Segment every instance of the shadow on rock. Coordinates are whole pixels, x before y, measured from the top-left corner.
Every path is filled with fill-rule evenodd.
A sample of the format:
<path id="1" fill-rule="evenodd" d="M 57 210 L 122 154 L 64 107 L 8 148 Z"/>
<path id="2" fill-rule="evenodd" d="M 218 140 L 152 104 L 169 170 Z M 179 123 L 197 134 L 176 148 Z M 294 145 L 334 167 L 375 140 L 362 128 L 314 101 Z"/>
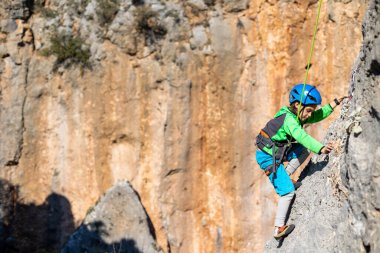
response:
<path id="1" fill-rule="evenodd" d="M 315 173 L 319 171 L 321 171 L 326 167 L 329 162 L 329 157 L 330 156 L 326 155 L 322 158 L 323 160 L 315 162 L 311 161 L 310 162 L 301 173 L 299 177 L 298 181 L 303 181 L 306 177 L 311 176 Z"/>
<path id="2" fill-rule="evenodd" d="M 119 182 L 113 186 L 100 198 L 95 206 L 90 210 L 82 224 L 69 239 L 64 248 L 62 248 L 61 253 L 103 253 L 107 252 L 112 253 L 156 253 L 163 252 L 156 241 L 155 235 L 150 219 L 141 203 L 137 193 L 128 182 Z"/>
<path id="3" fill-rule="evenodd" d="M 104 212 L 103 221 L 99 221 L 96 218 L 87 223 L 83 223 L 79 228 L 75 230 L 74 219 L 71 208 L 71 204 L 66 197 L 56 193 L 50 194 L 41 205 L 29 204 L 23 203 L 19 193 L 19 187 L 15 186 L 4 180 L 0 180 L 0 253 L 54 253 L 58 252 L 65 253 L 143 253 L 160 252 L 155 243 L 155 238 L 151 237 L 144 237 L 144 232 L 149 235 L 149 229 L 146 215 L 137 197 L 130 188 L 126 188 L 127 184 L 115 189 L 119 191 L 111 192 L 117 200 L 118 205 L 113 207 L 106 205 L 100 209 Z M 116 216 L 121 219 L 110 220 L 108 215 L 114 211 L 114 214 L 118 214 L 125 210 L 127 205 L 134 207 L 129 212 L 125 212 L 124 216 Z M 125 225 L 119 222 L 127 220 L 133 213 L 135 218 L 129 220 L 133 223 Z M 137 246 L 136 237 L 141 244 L 141 250 Z M 138 230 L 142 223 L 144 226 L 142 230 Z M 135 216 L 138 209 L 140 216 Z M 129 239 L 130 236 L 135 239 Z"/>
<path id="4" fill-rule="evenodd" d="M 70 204 L 67 198 L 61 195 L 54 193 L 49 195 L 41 205 L 29 204 L 21 203 L 19 197 L 19 188 L 4 180 L 0 180 L 0 219 L 1 223 L 0 228 L 0 253 L 27 252 L 56 252 L 64 243 L 74 230 L 74 222 Z"/>
<path id="5" fill-rule="evenodd" d="M 100 253 L 108 252 L 123 253 L 144 253 L 137 248 L 136 241 L 132 239 L 123 239 L 119 241 L 115 242 L 106 242 L 106 239 L 109 235 L 104 224 L 100 221 L 96 221 L 87 225 L 82 225 L 74 234 L 71 239 L 59 253 Z"/>

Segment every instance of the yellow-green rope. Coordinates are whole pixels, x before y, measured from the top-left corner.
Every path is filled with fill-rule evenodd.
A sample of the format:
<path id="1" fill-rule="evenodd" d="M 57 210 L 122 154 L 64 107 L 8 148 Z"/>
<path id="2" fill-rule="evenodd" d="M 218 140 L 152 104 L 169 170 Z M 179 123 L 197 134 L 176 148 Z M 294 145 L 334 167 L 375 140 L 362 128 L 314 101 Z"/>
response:
<path id="1" fill-rule="evenodd" d="M 316 21 L 312 43 L 308 59 L 308 63 L 307 65 L 305 77 L 303 85 L 303 87 L 300 99 L 300 103 L 297 114 L 297 118 L 299 121 L 299 116 L 302 105 L 302 100 L 304 93 L 305 88 L 308 77 L 311 61 L 314 49 L 315 40 L 320 16 L 321 8 L 323 0 L 319 0 L 318 10 L 317 15 Z"/>

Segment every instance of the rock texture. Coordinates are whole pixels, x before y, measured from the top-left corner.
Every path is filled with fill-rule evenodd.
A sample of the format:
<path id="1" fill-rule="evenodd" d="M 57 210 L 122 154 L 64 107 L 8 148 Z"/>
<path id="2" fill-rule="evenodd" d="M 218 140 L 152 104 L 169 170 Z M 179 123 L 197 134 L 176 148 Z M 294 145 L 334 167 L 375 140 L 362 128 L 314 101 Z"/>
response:
<path id="1" fill-rule="evenodd" d="M 354 229 L 355 241 L 354 250 L 359 249 L 365 252 L 376 252 L 380 251 L 380 183 L 379 179 L 380 173 L 379 161 L 380 155 L 380 114 L 380 97 L 379 93 L 380 79 L 380 1 L 376 0 L 371 2 L 369 9 L 366 15 L 363 30 L 364 41 L 363 46 L 353 72 L 353 83 L 351 87 L 351 91 L 356 99 L 353 102 L 350 108 L 350 125 L 354 124 L 348 136 L 347 144 L 345 150 L 346 153 L 344 166 L 341 174 L 344 182 L 350 192 L 348 200 L 352 214 L 352 224 Z"/>
<path id="2" fill-rule="evenodd" d="M 334 143 L 335 151 L 328 156 L 314 157 L 310 165 L 301 175 L 303 185 L 298 191 L 290 216 L 289 222 L 296 224 L 296 229 L 284 242 L 281 248 L 277 249 L 274 241 L 268 242 L 266 252 L 380 252 L 380 237 L 379 233 L 380 225 L 380 218 L 379 197 L 380 185 L 379 181 L 380 169 L 379 163 L 380 131 L 379 117 L 380 103 L 379 89 L 380 81 L 379 77 L 380 73 L 379 43 L 380 27 L 380 1 L 374 0 L 369 5 L 363 25 L 363 44 L 354 67 L 349 91 L 352 96 L 352 100 L 346 102 L 339 118 L 330 128 L 325 141 Z"/>
<path id="3" fill-rule="evenodd" d="M 156 244 L 152 227 L 143 207 L 136 193 L 128 183 L 119 183 L 111 188 L 89 213 L 83 223 L 71 237 L 64 247 L 60 252 L 63 253 L 80 253 L 85 252 L 100 253 L 104 252 L 137 253 L 157 253 L 162 252 Z"/>
<path id="4" fill-rule="evenodd" d="M 257 132 L 279 107 L 287 103 L 288 90 L 295 83 L 302 82 L 316 14 L 317 1 L 219 0 L 166 1 L 154 0 L 7 0 L 0 3 L 0 119 L 0 177 L 19 189 L 17 202 L 22 208 L 20 217 L 32 217 L 36 210 L 50 210 L 49 196 L 59 196 L 53 207 L 66 206 L 66 214 L 52 213 L 59 226 L 40 233 L 42 249 L 57 249 L 83 220 L 88 209 L 116 182 L 128 180 L 138 193 L 155 229 L 158 244 L 166 252 L 255 252 L 263 250 L 264 239 L 271 233 L 275 204 L 273 191 L 255 162 L 253 155 L 255 149 L 253 139 Z M 352 64 L 361 45 L 360 26 L 368 1 L 357 0 L 347 1 L 333 0 L 324 4 L 309 81 L 322 90 L 324 102 L 346 93 Z M 68 59 L 55 44 L 63 34 L 73 46 Z M 27 240 L 29 231 L 23 232 L 22 227 L 13 223 L 14 231 L 22 229 L 12 237 L 17 241 Z M 318 139 L 322 137 L 329 120 L 311 131 Z M 53 240 L 43 236 L 51 230 L 55 230 Z M 87 60 L 91 63 L 91 67 L 73 64 Z M 44 224 L 43 217 L 38 217 L 36 224 Z M 33 252 L 34 246 L 23 252 Z"/>

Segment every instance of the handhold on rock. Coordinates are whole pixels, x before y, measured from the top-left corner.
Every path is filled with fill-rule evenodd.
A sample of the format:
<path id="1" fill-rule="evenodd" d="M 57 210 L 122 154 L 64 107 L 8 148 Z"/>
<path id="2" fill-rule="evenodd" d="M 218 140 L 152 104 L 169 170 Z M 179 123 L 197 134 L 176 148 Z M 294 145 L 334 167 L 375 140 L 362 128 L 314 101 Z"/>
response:
<path id="1" fill-rule="evenodd" d="M 352 127 L 352 131 L 356 137 L 358 135 L 362 132 L 362 129 L 359 124 L 355 124 L 353 128 Z"/>

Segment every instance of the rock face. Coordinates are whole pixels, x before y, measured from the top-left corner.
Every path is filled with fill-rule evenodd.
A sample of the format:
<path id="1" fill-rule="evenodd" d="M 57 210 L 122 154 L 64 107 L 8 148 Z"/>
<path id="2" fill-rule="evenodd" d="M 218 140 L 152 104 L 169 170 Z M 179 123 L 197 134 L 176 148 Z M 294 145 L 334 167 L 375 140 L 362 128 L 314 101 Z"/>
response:
<path id="1" fill-rule="evenodd" d="M 380 11 L 380 1 L 371 1 L 363 25 L 363 44 L 357 60 L 354 66 L 350 88 L 351 100 L 346 102 L 339 118 L 330 128 L 325 141 L 334 143 L 335 152 L 327 156 L 315 157 L 307 169 L 301 175 L 303 186 L 298 190 L 290 216 L 289 222 L 296 224 L 296 229 L 284 242 L 281 248 L 277 250 L 276 245 L 273 241 L 267 243 L 266 252 L 380 252 L 380 246 L 380 214 L 379 201 L 380 183 L 379 179 L 380 173 L 379 159 L 380 135 L 379 115 L 380 105 L 379 87 L 380 83 L 379 59 Z"/>
<path id="2" fill-rule="evenodd" d="M 380 166 L 379 162 L 380 154 L 380 118 L 379 114 L 380 110 L 380 97 L 379 92 L 380 78 L 380 1 L 376 0 L 371 2 L 370 6 L 365 18 L 363 29 L 364 43 L 353 71 L 353 82 L 351 87 L 351 91 L 356 99 L 353 102 L 350 108 L 350 125 L 354 124 L 347 138 L 345 160 L 342 172 L 343 181 L 349 190 L 348 202 L 352 213 L 352 222 L 354 230 L 355 240 L 354 250 L 357 249 L 368 252 L 376 252 L 380 251 L 380 181 Z"/>
<path id="3" fill-rule="evenodd" d="M 59 0 L 7 1 L 0 2 L 0 119 L 0 178 L 19 188 L 17 203 L 21 222 L 40 210 L 54 214 L 57 226 L 38 233 L 40 249 L 57 250 L 85 217 L 88 209 L 111 187 L 119 181 L 129 181 L 138 193 L 156 232 L 157 241 L 164 252 L 255 252 L 263 250 L 263 242 L 271 232 L 275 207 L 273 190 L 257 166 L 253 156 L 255 148 L 253 139 L 258 131 L 287 100 L 289 88 L 296 83 L 302 82 L 316 15 L 317 1 L 223 0 L 162 1 L 158 0 Z M 334 0 L 324 3 L 309 81 L 322 90 L 324 102 L 346 93 L 352 65 L 361 45 L 360 26 L 368 1 L 357 0 L 347 1 Z M 17 242 L 25 240 L 30 233 L 16 222 L 10 225 L 16 233 L 8 237 Z M 310 130 L 315 137 L 321 138 L 330 120 Z M 44 216 L 36 216 L 35 224 L 45 224 Z M 24 252 L 38 251 L 35 244 Z M 65 206 L 66 214 L 55 211 Z M 43 235 L 54 234 L 52 240 Z"/>
<path id="4" fill-rule="evenodd" d="M 59 252 L 64 253 L 100 252 L 140 253 L 157 253 L 161 252 L 155 241 L 151 225 L 136 193 L 128 183 L 119 183 L 111 188 L 87 216 L 83 223 L 75 233 L 70 238 L 63 249 Z"/>

